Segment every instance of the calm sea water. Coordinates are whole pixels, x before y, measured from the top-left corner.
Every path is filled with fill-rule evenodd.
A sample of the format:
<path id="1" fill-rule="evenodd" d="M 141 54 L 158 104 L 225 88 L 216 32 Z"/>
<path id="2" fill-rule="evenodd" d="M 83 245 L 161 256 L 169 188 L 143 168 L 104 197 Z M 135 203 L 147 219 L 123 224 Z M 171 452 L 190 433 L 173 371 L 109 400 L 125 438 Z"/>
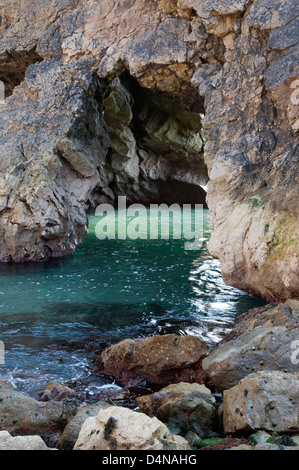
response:
<path id="1" fill-rule="evenodd" d="M 223 334 L 229 330 L 235 317 L 251 308 L 265 304 L 261 299 L 254 298 L 239 290 L 226 286 L 222 280 L 219 263 L 208 254 L 206 243 L 212 231 L 209 210 L 204 210 L 204 243 L 200 250 L 188 251 L 184 250 L 184 240 L 98 240 L 95 234 L 95 224 L 99 219 L 91 215 L 89 235 L 76 253 L 66 258 L 43 264 L 25 265 L 0 265 L 0 339 L 5 345 L 5 364 L 0 366 L 0 375 L 12 381 L 17 389 L 36 397 L 38 393 L 52 380 L 62 383 L 69 383 L 80 378 L 90 394 L 96 394 L 98 390 L 107 387 L 114 387 L 112 380 L 92 374 L 93 364 L 98 355 L 105 347 L 122 339 L 169 333 L 198 335 L 211 344 L 220 340 Z"/>

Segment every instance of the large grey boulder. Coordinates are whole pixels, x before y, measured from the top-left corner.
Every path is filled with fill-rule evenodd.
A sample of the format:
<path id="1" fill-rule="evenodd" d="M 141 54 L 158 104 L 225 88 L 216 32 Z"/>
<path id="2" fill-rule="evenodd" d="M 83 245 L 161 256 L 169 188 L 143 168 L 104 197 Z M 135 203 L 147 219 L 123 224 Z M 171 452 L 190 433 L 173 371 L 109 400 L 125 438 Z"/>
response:
<path id="1" fill-rule="evenodd" d="M 297 330 L 289 330 L 285 327 L 281 326 L 270 328 L 264 328 L 260 326 L 239 336 L 235 339 L 215 347 L 207 357 L 202 361 L 202 366 L 207 378 L 208 383 L 219 389 L 228 389 L 237 384 L 243 378 L 253 372 L 267 370 L 273 370 L 293 372 L 297 372 L 298 366 L 293 359 L 292 355 L 294 342 L 299 339 L 299 335 Z"/>

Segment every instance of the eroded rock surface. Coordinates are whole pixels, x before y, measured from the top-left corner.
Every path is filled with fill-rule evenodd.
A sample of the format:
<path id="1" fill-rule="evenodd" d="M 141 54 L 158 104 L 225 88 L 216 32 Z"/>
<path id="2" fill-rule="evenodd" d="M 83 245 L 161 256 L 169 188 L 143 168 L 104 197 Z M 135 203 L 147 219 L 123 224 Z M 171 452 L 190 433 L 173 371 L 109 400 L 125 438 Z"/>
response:
<path id="1" fill-rule="evenodd" d="M 165 335 L 157 335 L 133 340 L 129 339 L 124 340 L 106 349 L 100 356 L 96 362 L 95 369 L 98 373 L 109 375 L 115 377 L 123 386 L 135 385 L 145 380 L 151 383 L 156 384 L 168 385 L 170 383 L 177 383 L 182 381 L 203 383 L 203 373 L 201 365 L 203 358 L 208 354 L 208 348 L 204 342 L 199 338 L 190 335 L 182 336 L 178 336 L 171 334 Z"/>
<path id="2" fill-rule="evenodd" d="M 156 147 L 160 145 L 159 134 L 165 139 L 162 123 L 152 142 L 131 136 L 132 126 L 122 122 L 123 137 L 121 149 L 110 145 L 109 130 L 103 119 L 103 87 L 120 75 L 128 73 L 147 89 L 177 101 L 189 112 L 206 114 L 203 126 L 204 162 L 200 141 L 195 152 L 184 146 L 192 156 L 188 165 L 176 161 L 172 183 L 176 187 L 188 183 L 191 195 L 209 175 L 208 203 L 213 215 L 214 232 L 209 247 L 212 255 L 220 259 L 224 280 L 229 284 L 261 296 L 270 302 L 299 297 L 298 234 L 298 84 L 298 20 L 296 16 L 297 0 L 236 0 L 232 1 L 208 0 L 126 0 L 122 2 L 111 0 L 54 0 L 49 2 L 2 0 L 0 6 L 0 77 L 6 84 L 8 98 L 1 110 L 0 207 L 1 261 L 42 260 L 72 252 L 82 241 L 86 233 L 86 208 L 91 207 L 100 196 L 112 197 L 122 189 L 134 198 L 157 191 L 157 197 L 165 197 L 158 182 L 168 181 L 168 151 L 161 156 Z M 146 132 L 151 132 L 151 121 L 145 113 Z M 167 149 L 173 149 L 173 139 Z M 171 122 L 172 136 L 175 125 Z"/>
<path id="3" fill-rule="evenodd" d="M 212 432 L 216 422 L 216 401 L 210 390 L 203 385 L 198 384 L 181 383 L 177 384 L 172 384 L 153 394 L 139 397 L 136 399 L 136 403 L 142 412 L 152 417 L 156 417 L 165 424 L 175 434 L 179 434 L 184 436 L 189 432 L 195 433 L 201 438 Z"/>
<path id="4" fill-rule="evenodd" d="M 5 431 L 10 433 L 14 436 L 41 436 L 45 442 L 52 447 L 55 444 L 67 423 L 72 419 L 77 410 L 76 406 L 66 402 L 51 401 L 46 403 L 42 403 L 30 397 L 15 390 L 11 384 L 5 380 L 0 380 L 0 431 Z M 9 440 L 9 444 L 13 445 L 18 442 Z M 26 440 L 23 445 L 21 440 L 19 444 L 26 446 Z M 41 441 L 38 439 L 34 438 L 34 440 Z"/>
<path id="5" fill-rule="evenodd" d="M 45 443 L 40 436 L 18 436 L 14 437 L 10 435 L 7 431 L 0 431 L 0 450 L 3 451 L 25 451 L 23 450 L 30 451 L 35 450 L 39 451 L 44 450 L 52 450 L 47 447 Z"/>
<path id="6" fill-rule="evenodd" d="M 253 372 L 267 370 L 297 372 L 298 368 L 297 362 L 294 358 L 294 348 L 292 347 L 299 339 L 299 330 L 289 330 L 285 327 L 281 326 L 270 328 L 264 328 L 260 326 L 245 333 L 230 341 L 215 348 L 202 362 L 202 367 L 207 376 L 208 383 L 219 389 L 228 389 L 235 385 L 243 378 Z"/>
<path id="7" fill-rule="evenodd" d="M 276 371 L 266 371 L 252 374 L 240 381 L 238 385 L 224 392 L 224 429 L 225 433 L 234 433 L 238 431 L 243 431 L 262 430 L 281 433 L 292 432 L 298 432 L 299 404 L 299 385 L 298 374 L 292 374 Z"/>
<path id="8" fill-rule="evenodd" d="M 126 408 L 118 407 L 111 407 L 100 411 L 97 416 L 88 418 L 84 423 L 82 427 L 77 441 L 73 450 L 160 450 L 191 450 L 188 442 L 182 437 L 171 434 L 167 427 L 156 418 L 151 418 L 142 413 L 135 412 Z"/>

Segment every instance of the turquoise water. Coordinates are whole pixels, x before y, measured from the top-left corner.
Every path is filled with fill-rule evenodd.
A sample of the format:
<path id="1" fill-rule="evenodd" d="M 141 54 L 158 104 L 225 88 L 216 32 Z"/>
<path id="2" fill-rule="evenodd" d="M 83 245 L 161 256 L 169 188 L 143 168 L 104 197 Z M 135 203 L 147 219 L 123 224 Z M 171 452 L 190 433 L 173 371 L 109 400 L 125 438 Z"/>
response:
<path id="1" fill-rule="evenodd" d="M 203 247 L 199 250 L 185 250 L 183 239 L 155 240 L 99 240 L 95 235 L 95 226 L 99 218 L 91 215 L 89 235 L 76 253 L 66 258 L 43 264 L 25 265 L 0 265 L 0 340 L 5 344 L 5 364 L 0 366 L 0 375 L 11 380 L 18 389 L 34 396 L 52 380 L 62 383 L 68 383 L 81 378 L 89 393 L 96 394 L 99 389 L 113 385 L 111 380 L 91 373 L 94 361 L 102 350 L 109 345 L 125 338 L 170 333 L 198 335 L 211 344 L 220 340 L 222 335 L 230 329 L 233 320 L 238 314 L 265 303 L 260 299 L 254 298 L 239 290 L 226 286 L 222 281 L 219 262 L 208 254 L 206 243 L 212 231 L 209 210 L 204 210 L 204 220 Z"/>

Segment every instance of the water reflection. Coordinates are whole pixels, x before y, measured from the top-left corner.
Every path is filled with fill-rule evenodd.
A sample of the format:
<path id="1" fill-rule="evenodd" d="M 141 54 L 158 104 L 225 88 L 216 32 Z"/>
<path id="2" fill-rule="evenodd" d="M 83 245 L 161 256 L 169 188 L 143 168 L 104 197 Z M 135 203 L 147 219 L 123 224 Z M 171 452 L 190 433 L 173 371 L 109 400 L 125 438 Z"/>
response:
<path id="1" fill-rule="evenodd" d="M 0 366 L 0 375 L 12 380 L 19 389 L 34 395 L 51 380 L 62 382 L 90 377 L 93 362 L 105 347 L 124 338 L 170 333 L 198 335 L 211 344 L 220 340 L 223 334 L 229 330 L 235 316 L 265 302 L 225 285 L 222 279 L 219 262 L 210 257 L 205 243 L 201 251 L 184 251 L 182 240 L 105 240 L 99 243 L 94 234 L 95 218 L 90 217 L 90 232 L 85 242 L 75 254 L 66 258 L 42 264 L 20 265 L 0 265 L 0 340 L 4 341 L 6 350 L 6 361 L 4 366 Z M 210 217 L 206 209 L 205 214 L 204 236 L 207 240 L 211 232 Z M 92 378 L 97 387 L 107 386 L 107 378 Z"/>

